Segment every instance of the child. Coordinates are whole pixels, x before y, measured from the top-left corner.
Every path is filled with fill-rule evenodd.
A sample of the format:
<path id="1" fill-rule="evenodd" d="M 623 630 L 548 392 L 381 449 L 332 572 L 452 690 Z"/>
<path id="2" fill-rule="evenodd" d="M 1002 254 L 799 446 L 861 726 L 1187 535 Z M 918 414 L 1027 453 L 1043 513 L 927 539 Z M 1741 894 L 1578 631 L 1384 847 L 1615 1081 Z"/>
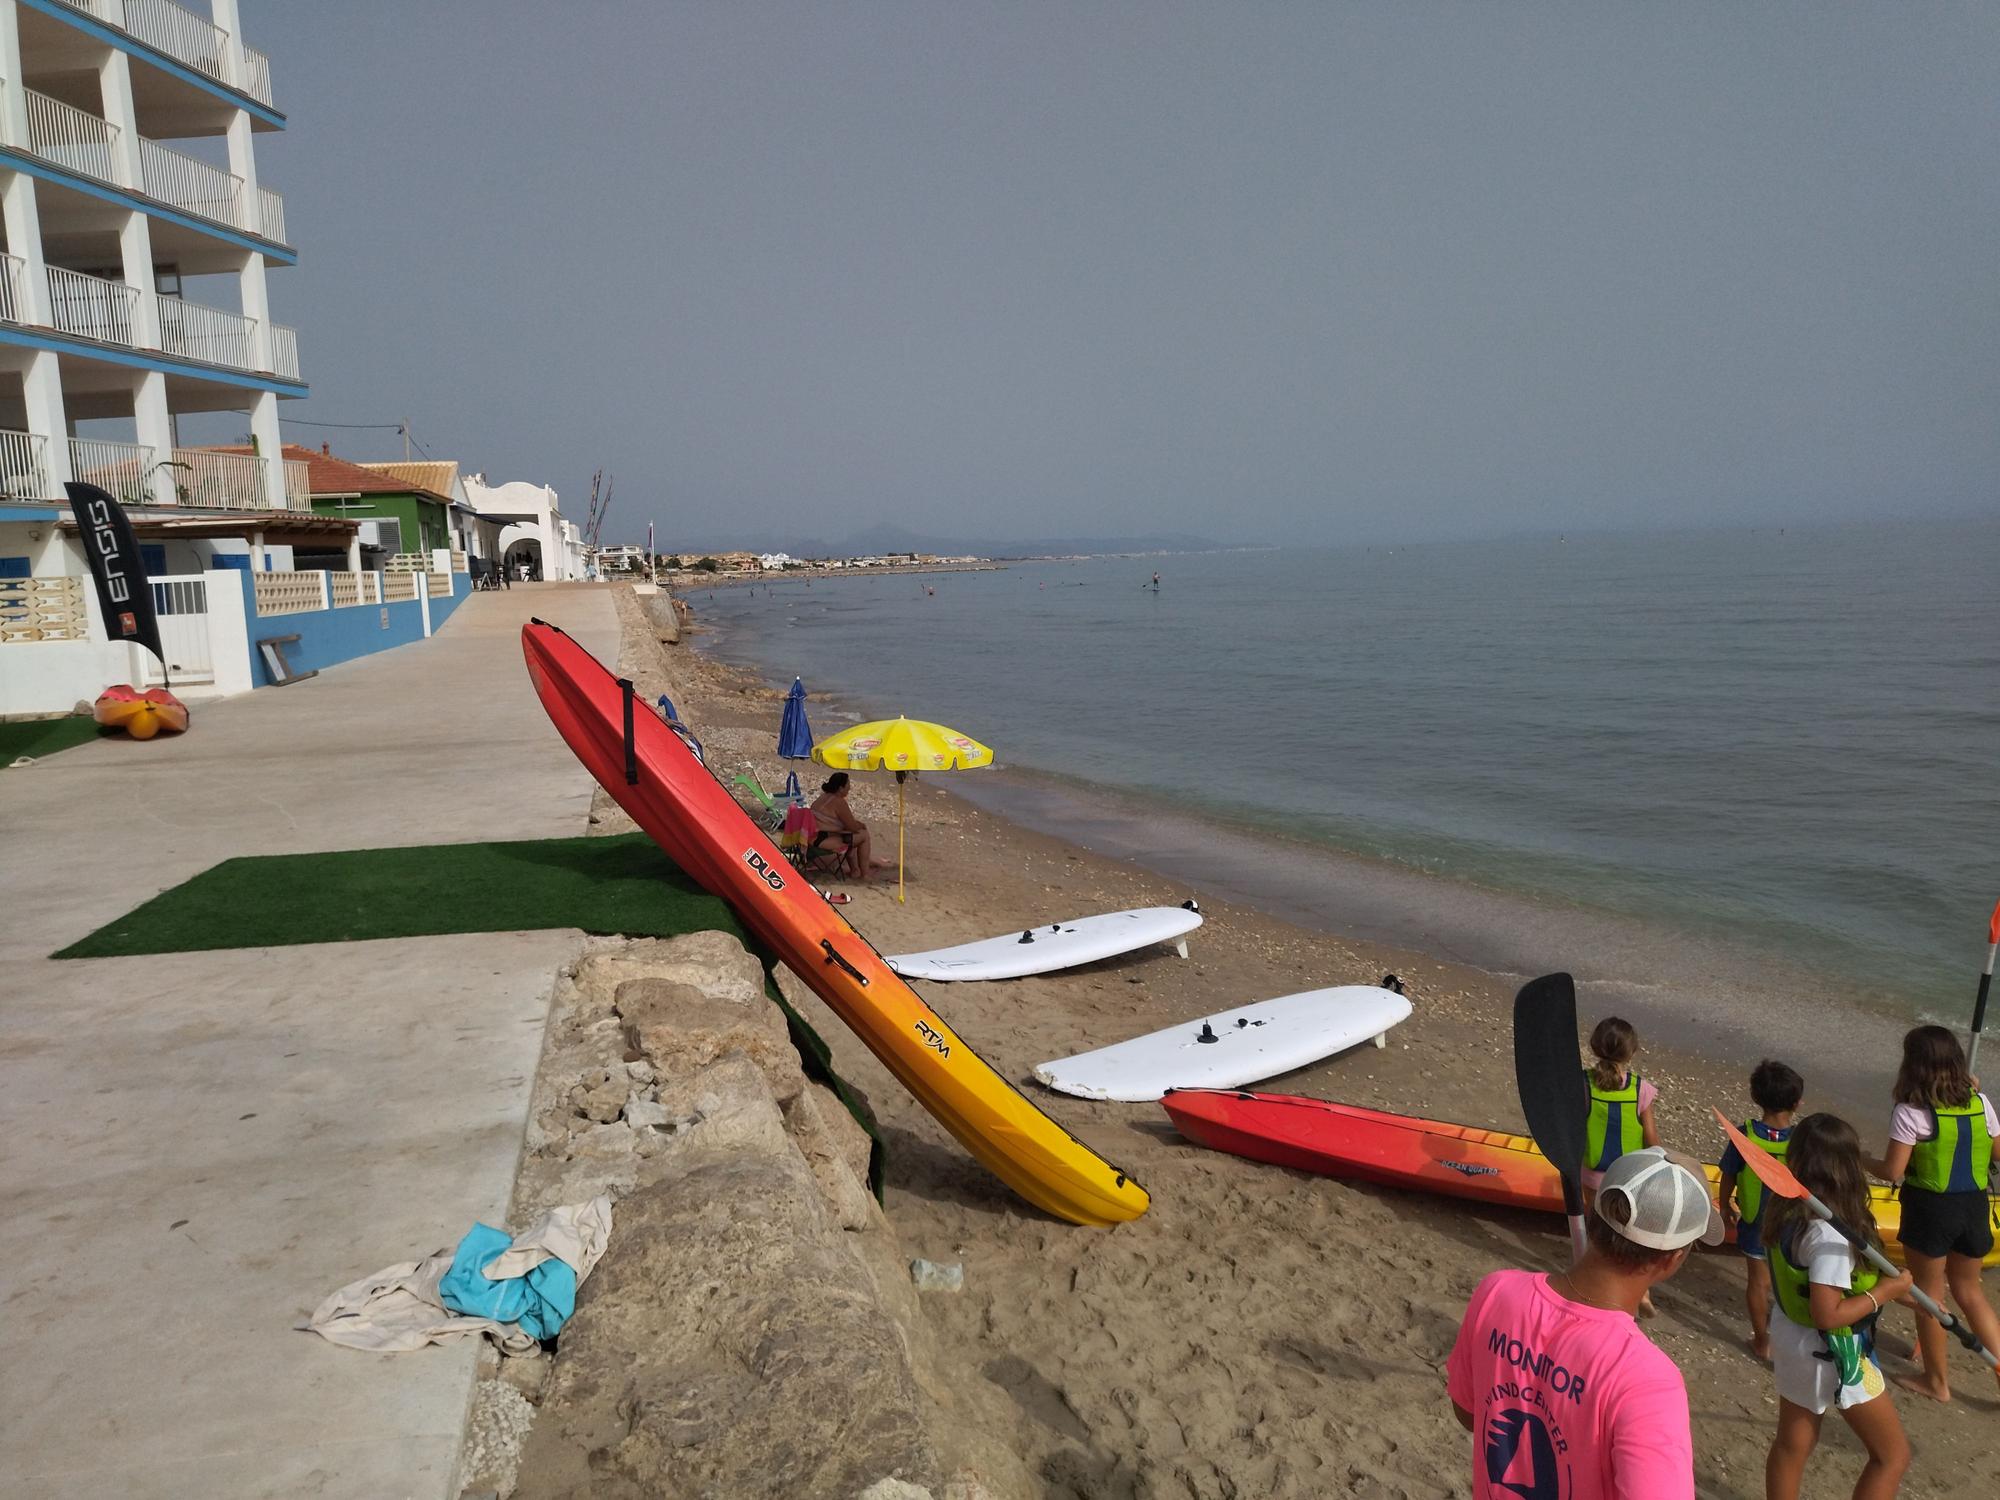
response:
<path id="1" fill-rule="evenodd" d="M 1582 1182 L 1586 1192 L 1595 1195 L 1605 1171 L 1625 1153 L 1659 1145 L 1652 1112 L 1658 1091 L 1631 1068 L 1639 1045 L 1636 1030 L 1625 1020 L 1609 1016 L 1597 1022 L 1588 1042 L 1596 1062 L 1585 1073 L 1589 1085 L 1590 1105 Z M 1638 1308 L 1641 1317 L 1653 1317 L 1656 1309 L 1648 1292 Z"/>
<path id="2" fill-rule="evenodd" d="M 1598 1023 L 1590 1035 L 1590 1048 L 1596 1060 L 1586 1074 L 1589 1082 L 1590 1102 L 1584 1177 L 1585 1186 L 1594 1193 L 1602 1173 L 1621 1156 L 1630 1151 L 1659 1144 L 1652 1115 L 1658 1091 L 1631 1068 L 1638 1049 L 1637 1033 L 1628 1021 L 1609 1016 Z"/>
<path id="3" fill-rule="evenodd" d="M 1727 1145 L 1721 1158 L 1719 1205 L 1724 1221 L 1736 1225 L 1737 1247 L 1747 1260 L 1746 1302 L 1752 1331 L 1751 1350 L 1760 1359 L 1769 1360 L 1770 1277 L 1760 1232 L 1766 1200 L 1761 1181 L 1751 1171 L 1733 1142 Z M 1803 1093 L 1803 1081 L 1796 1071 L 1782 1062 L 1766 1060 L 1759 1063 L 1750 1077 L 1750 1094 L 1761 1118 L 1744 1122 L 1744 1134 L 1762 1150 L 1784 1160 L 1791 1124 Z"/>
<path id="4" fill-rule="evenodd" d="M 1806 1464 L 1819 1440 L 1824 1411 L 1834 1405 L 1864 1446 L 1869 1458 L 1853 1491 L 1856 1500 L 1886 1500 L 1896 1494 L 1910 1460 L 1909 1446 L 1874 1354 L 1873 1328 L 1882 1303 L 1905 1297 L 1913 1281 L 1909 1274 L 1880 1279 L 1840 1233 L 1813 1216 L 1799 1199 L 1775 1199 L 1764 1216 L 1763 1235 L 1775 1297 L 1782 1315 L 1771 1328 L 1772 1360 L 1780 1406 L 1777 1432 L 1766 1460 L 1766 1500 L 1797 1500 Z M 1851 1124 L 1822 1112 L 1799 1121 L 1789 1136 L 1786 1162 L 1799 1181 L 1855 1230 L 1877 1240 L 1858 1137 Z"/>
<path id="5" fill-rule="evenodd" d="M 1977 1088 L 1956 1035 L 1941 1026 L 1919 1026 L 1906 1033 L 1902 1063 L 1895 1085 L 1889 1149 L 1876 1171 L 1901 1186 L 1902 1217 L 1899 1237 L 1917 1286 L 1942 1304 L 1948 1291 L 1969 1325 L 1989 1349 L 2000 1349 L 2000 1324 L 1980 1285 L 1981 1266 L 1994 1241 L 1989 1190 L 1994 1138 L 2000 1134 L 1993 1104 Z M 1944 1329 L 1928 1317 L 1917 1320 L 1922 1374 L 1901 1383 L 1940 1402 L 1950 1400 Z"/>

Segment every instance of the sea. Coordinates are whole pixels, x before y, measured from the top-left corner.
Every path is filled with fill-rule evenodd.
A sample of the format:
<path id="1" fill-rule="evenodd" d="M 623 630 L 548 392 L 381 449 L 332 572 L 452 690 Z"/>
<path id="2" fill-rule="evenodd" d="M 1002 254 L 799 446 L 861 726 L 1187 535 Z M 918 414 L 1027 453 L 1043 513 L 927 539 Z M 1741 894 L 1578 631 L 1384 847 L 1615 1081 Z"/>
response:
<path id="1" fill-rule="evenodd" d="M 949 788 L 1032 826 L 1153 867 L 1200 894 L 1231 896 L 1315 926 L 1518 975 L 1566 968 L 1610 999 L 1712 1037 L 1732 1029 L 1760 1037 L 1821 1023 L 1834 1007 L 1965 1024 L 2000 883 L 2000 520 L 1560 535 L 1400 546 L 1265 549 L 1016 562 L 994 571 L 770 580 L 752 587 L 687 588 L 708 651 L 784 685 L 801 675 L 824 721 L 903 714 L 945 723 L 995 747 L 1002 771 L 955 774 Z"/>

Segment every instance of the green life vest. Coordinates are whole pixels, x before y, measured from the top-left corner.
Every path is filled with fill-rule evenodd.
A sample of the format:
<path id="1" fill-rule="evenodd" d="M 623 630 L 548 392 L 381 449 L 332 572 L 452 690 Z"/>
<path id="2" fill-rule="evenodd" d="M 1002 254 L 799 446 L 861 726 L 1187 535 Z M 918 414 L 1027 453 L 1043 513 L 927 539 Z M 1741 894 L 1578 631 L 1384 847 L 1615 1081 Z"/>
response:
<path id="1" fill-rule="evenodd" d="M 1914 1144 L 1904 1180 L 1906 1185 L 1937 1193 L 1987 1191 L 1993 1154 L 1993 1140 L 1988 1130 L 1983 1101 L 1977 1093 L 1964 1106 L 1933 1105 L 1931 1138 Z"/>
<path id="2" fill-rule="evenodd" d="M 1736 1175 L 1736 1199 L 1740 1218 L 1747 1223 L 1756 1223 L 1761 1209 L 1764 1190 L 1762 1182 L 1746 1164 Z M 1744 1136 L 1765 1152 L 1782 1160 L 1787 1156 L 1790 1128 L 1784 1127 L 1784 1137 L 1773 1141 L 1758 1133 L 1756 1122 L 1746 1121 L 1743 1127 Z"/>
<path id="3" fill-rule="evenodd" d="M 1585 1070 L 1589 1084 L 1590 1102 L 1584 1167 L 1599 1172 L 1606 1170 L 1625 1154 L 1640 1149 L 1644 1143 L 1638 1107 L 1640 1077 L 1636 1071 L 1629 1072 L 1624 1086 L 1610 1090 L 1599 1088 L 1589 1070 Z"/>
<path id="4" fill-rule="evenodd" d="M 1782 1311 L 1791 1321 L 1808 1328 L 1816 1327 L 1810 1308 L 1809 1276 L 1807 1270 L 1796 1266 L 1791 1257 L 1796 1248 L 1798 1225 L 1786 1235 L 1766 1242 L 1766 1252 L 1774 1293 Z M 1857 1266 L 1847 1295 L 1870 1291 L 1880 1280 L 1879 1273 L 1856 1253 Z M 1823 1330 L 1830 1334 L 1852 1333 L 1852 1328 Z M 1873 1323 L 1871 1315 L 1864 1323 Z"/>

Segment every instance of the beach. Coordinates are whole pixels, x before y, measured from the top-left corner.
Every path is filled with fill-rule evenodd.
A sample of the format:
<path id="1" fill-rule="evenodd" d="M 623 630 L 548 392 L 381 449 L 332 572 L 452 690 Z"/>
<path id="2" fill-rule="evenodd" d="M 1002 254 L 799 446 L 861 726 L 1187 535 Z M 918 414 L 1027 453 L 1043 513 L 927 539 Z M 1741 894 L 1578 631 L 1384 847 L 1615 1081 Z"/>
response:
<path id="1" fill-rule="evenodd" d="M 1109 1231 L 1079 1230 L 1039 1216 L 986 1175 L 802 986 L 790 986 L 880 1119 L 890 1154 L 885 1209 L 909 1255 L 964 1263 L 965 1292 L 922 1300 L 944 1347 L 957 1352 L 948 1395 L 985 1428 L 1005 1434 L 1050 1496 L 1463 1495 L 1472 1452 L 1444 1397 L 1442 1368 L 1464 1301 L 1482 1275 L 1503 1265 L 1558 1270 L 1568 1255 L 1560 1221 L 1296 1174 L 1209 1152 L 1182 1140 L 1156 1105 L 1098 1104 L 1050 1094 L 1028 1080 L 1034 1065 L 1241 1001 L 1398 974 L 1415 1008 L 1382 1050 L 1364 1047 L 1259 1087 L 1518 1131 L 1510 1036 L 1512 978 L 1400 945 L 1342 937 L 1018 825 L 949 791 L 947 776 L 911 786 L 908 806 L 909 902 L 898 904 L 891 886 L 857 888 L 845 915 L 884 953 L 930 948 L 1090 912 L 1201 899 L 1207 918 L 1183 961 L 1164 949 L 1061 974 L 1001 983 L 924 986 L 927 1000 L 996 1067 L 1074 1134 L 1146 1185 L 1154 1206 L 1141 1220 Z M 1662 1314 L 1647 1329 L 1686 1374 L 1695 1418 L 1698 1486 L 1705 1496 L 1755 1497 L 1777 1408 L 1769 1372 L 1747 1352 L 1740 1257 L 1706 1252 L 1657 1295 Z M 1708 1106 L 1743 1113 L 1750 1055 L 1684 1026 L 1672 1046 L 1650 1038 L 1643 1022 L 1639 1069 L 1660 1087 L 1659 1124 L 1666 1141 L 1712 1161 L 1721 1147 Z M 715 768 L 727 777 L 748 766 L 774 787 L 787 769 L 773 754 L 780 694 L 753 674 L 682 647 L 671 657 Z M 1918 1455 L 1905 1495 L 1939 1495 L 1991 1451 L 2000 1404 L 1979 1368 L 1960 1356 L 1954 1406 L 1898 1400 Z M 1883 1140 L 1892 1052 L 1836 1088 L 1808 1073 L 1808 1105 L 1847 1112 L 1873 1146 Z M 1861 1459 L 1845 1429 L 1831 1423 L 1805 1493 L 1845 1495 Z M 857 776 L 854 806 L 893 854 L 894 793 L 886 778 Z M 1905 1367 L 1912 1324 L 1892 1312 L 1881 1340 L 1891 1374 Z"/>

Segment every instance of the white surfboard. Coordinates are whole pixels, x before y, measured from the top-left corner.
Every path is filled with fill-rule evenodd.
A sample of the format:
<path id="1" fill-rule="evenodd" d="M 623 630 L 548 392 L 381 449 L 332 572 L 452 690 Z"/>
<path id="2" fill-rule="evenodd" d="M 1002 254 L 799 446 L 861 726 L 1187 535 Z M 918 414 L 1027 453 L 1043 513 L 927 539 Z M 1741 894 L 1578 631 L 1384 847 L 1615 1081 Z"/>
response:
<path id="1" fill-rule="evenodd" d="M 1040 1064 L 1032 1071 L 1035 1079 L 1054 1090 L 1089 1099 L 1131 1102 L 1154 1101 L 1171 1088 L 1236 1088 L 1305 1066 L 1372 1038 L 1378 1047 L 1386 1045 L 1386 1032 L 1411 1014 L 1411 1003 L 1400 994 L 1381 987 L 1348 985 L 1298 993 L 1207 1016 L 1100 1049 Z"/>
<path id="2" fill-rule="evenodd" d="M 1096 915 L 1037 927 L 949 948 L 886 957 L 885 961 L 903 977 L 939 981 L 997 980 L 1040 974 L 1117 956 L 1154 944 L 1172 943 L 1181 957 L 1187 957 L 1185 935 L 1201 925 L 1203 917 L 1192 901 L 1180 907 L 1157 907 Z"/>

